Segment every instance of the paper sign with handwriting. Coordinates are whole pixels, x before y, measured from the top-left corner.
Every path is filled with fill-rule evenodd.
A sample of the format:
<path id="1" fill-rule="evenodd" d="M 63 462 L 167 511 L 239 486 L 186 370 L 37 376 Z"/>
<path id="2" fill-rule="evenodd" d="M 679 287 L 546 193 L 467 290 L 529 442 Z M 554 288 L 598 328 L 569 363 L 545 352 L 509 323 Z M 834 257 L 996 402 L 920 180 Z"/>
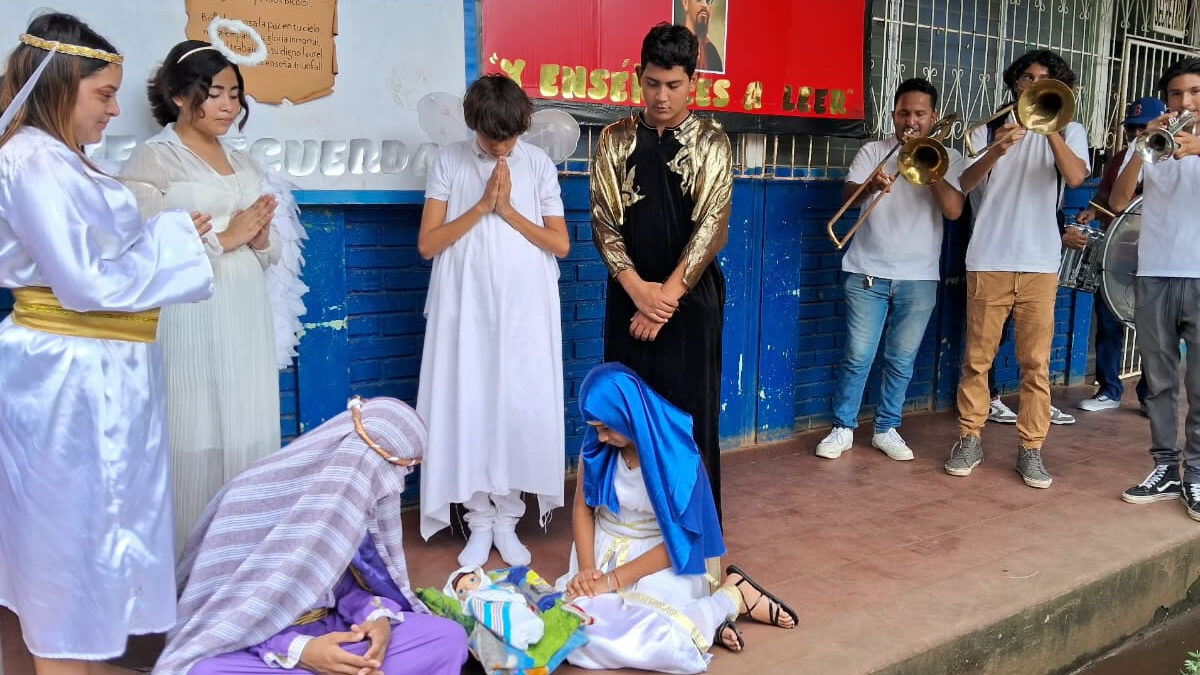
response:
<path id="1" fill-rule="evenodd" d="M 185 0 L 188 17 L 186 32 L 189 39 L 209 41 L 208 28 L 213 18 L 218 16 L 243 22 L 261 37 L 267 48 L 268 59 L 260 65 L 240 67 L 245 79 L 247 92 L 258 102 L 278 104 L 285 99 L 293 103 L 300 103 L 328 95 L 332 92 L 337 71 L 334 38 L 337 32 L 337 0 Z M 218 32 L 222 40 L 236 53 L 250 55 L 259 46 L 251 35 L 223 28 Z"/>

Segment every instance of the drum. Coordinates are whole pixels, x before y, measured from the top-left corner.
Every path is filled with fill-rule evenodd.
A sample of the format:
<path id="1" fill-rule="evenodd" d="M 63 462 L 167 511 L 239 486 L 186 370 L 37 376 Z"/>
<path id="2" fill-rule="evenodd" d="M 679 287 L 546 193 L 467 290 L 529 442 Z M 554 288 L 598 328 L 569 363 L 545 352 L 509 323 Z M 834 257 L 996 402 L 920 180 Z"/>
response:
<path id="1" fill-rule="evenodd" d="M 1140 224 L 1142 200 L 1139 196 L 1130 206 L 1111 223 L 1107 231 L 1100 259 L 1100 293 L 1113 314 L 1127 326 L 1133 329 L 1135 304 L 1134 291 L 1138 259 L 1138 241 L 1140 233 Z"/>
<path id="2" fill-rule="evenodd" d="M 1105 233 L 1086 227 L 1081 228 L 1088 236 L 1088 241 L 1083 249 L 1064 248 L 1060 265 L 1059 286 L 1096 294 L 1100 286 L 1101 253 L 1105 239 Z"/>

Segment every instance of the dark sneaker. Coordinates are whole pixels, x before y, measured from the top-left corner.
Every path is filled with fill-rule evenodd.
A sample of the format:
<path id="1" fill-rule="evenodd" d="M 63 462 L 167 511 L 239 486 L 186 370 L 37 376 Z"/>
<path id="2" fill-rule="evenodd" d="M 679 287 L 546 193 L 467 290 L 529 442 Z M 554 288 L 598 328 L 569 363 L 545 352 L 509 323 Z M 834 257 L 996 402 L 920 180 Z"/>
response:
<path id="1" fill-rule="evenodd" d="M 1200 483 L 1187 482 L 1183 484 L 1182 494 L 1182 498 L 1186 506 L 1187 513 L 1193 520 L 1200 521 Z"/>
<path id="2" fill-rule="evenodd" d="M 1152 472 L 1141 483 L 1126 490 L 1121 496 L 1121 500 L 1134 504 L 1143 504 L 1163 500 L 1175 499 L 1182 497 L 1182 486 L 1178 466 L 1161 464 L 1155 466 Z"/>
<path id="3" fill-rule="evenodd" d="M 952 448 L 951 458 L 944 465 L 945 471 L 952 476 L 968 476 L 983 460 L 983 454 L 981 440 L 978 435 L 971 435 L 959 439 Z"/>
<path id="4" fill-rule="evenodd" d="M 1029 449 L 1019 446 L 1016 469 L 1027 486 L 1038 488 L 1050 488 L 1053 479 L 1044 467 L 1039 449 Z"/>

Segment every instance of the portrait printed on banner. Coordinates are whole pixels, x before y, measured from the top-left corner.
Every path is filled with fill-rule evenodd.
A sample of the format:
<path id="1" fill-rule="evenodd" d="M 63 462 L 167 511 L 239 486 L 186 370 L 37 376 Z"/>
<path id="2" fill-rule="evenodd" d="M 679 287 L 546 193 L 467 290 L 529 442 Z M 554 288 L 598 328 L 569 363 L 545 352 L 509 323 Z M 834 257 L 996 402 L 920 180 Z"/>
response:
<path id="1" fill-rule="evenodd" d="M 697 71 L 720 73 L 725 73 L 727 37 L 728 0 L 672 0 L 673 10 L 673 24 L 684 25 L 696 35 L 699 41 L 699 51 L 697 65 Z"/>

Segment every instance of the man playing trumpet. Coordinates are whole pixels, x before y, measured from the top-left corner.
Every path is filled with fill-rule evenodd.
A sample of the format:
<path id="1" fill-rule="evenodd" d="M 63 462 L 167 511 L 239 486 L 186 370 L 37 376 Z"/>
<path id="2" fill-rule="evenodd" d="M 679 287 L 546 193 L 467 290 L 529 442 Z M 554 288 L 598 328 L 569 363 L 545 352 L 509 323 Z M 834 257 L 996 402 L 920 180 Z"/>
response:
<path id="1" fill-rule="evenodd" d="M 944 468 L 952 476 L 967 476 L 984 459 L 980 434 L 988 417 L 990 400 L 987 380 L 1007 316 L 1013 316 L 1016 354 L 1021 372 L 1020 402 L 1017 426 L 1020 441 L 1016 467 L 1028 487 L 1047 488 L 1053 483 L 1040 455 L 1050 422 L 1049 366 L 1060 260 L 1060 203 L 1065 185 L 1081 186 L 1090 171 L 1085 129 L 1074 121 L 1059 129 L 1033 129 L 1044 133 L 1029 134 L 1023 126 L 1002 117 L 994 124 L 976 126 L 970 140 L 975 148 L 991 143 L 987 152 L 972 160 L 961 176 L 962 191 L 972 194 L 975 220 L 966 256 L 967 282 L 967 339 L 958 393 L 959 437 Z M 1040 80 L 1053 79 L 1073 89 L 1077 78 L 1065 60 L 1048 50 L 1034 50 L 1020 57 L 1004 71 L 1003 78 L 1015 100 Z M 1055 93 L 1053 101 L 1069 111 L 1074 104 Z"/>
<path id="2" fill-rule="evenodd" d="M 937 90 L 928 80 L 917 78 L 902 82 L 894 95 L 894 137 L 868 142 L 858 151 L 849 169 L 844 190 L 846 200 L 878 197 L 879 193 L 888 193 L 871 213 L 843 259 L 847 335 L 837 388 L 833 397 L 833 430 L 815 449 L 818 456 L 833 459 L 851 447 L 865 384 L 885 326 L 888 334 L 884 346 L 880 404 L 876 408 L 872 445 L 896 460 L 911 460 L 914 454 L 897 431 L 914 362 L 937 298 L 943 217 L 957 219 L 964 203 L 958 180 L 964 165 L 962 155 L 950 148 L 924 180 L 932 180 L 928 188 L 898 179 L 898 160 L 892 151 L 911 138 L 928 136 L 937 120 Z"/>
<path id="3" fill-rule="evenodd" d="M 1178 118 L 1195 114 L 1200 105 L 1200 59 L 1186 59 L 1171 66 L 1158 83 L 1169 112 L 1151 121 L 1111 191 L 1110 203 L 1114 211 L 1124 210 L 1132 199 L 1140 177 L 1144 189 L 1135 292 L 1135 320 L 1138 348 L 1147 385 L 1146 408 L 1150 420 L 1151 454 L 1156 466 L 1143 482 L 1124 491 L 1122 500 L 1137 504 L 1181 497 L 1191 518 L 1200 521 L 1200 221 L 1195 194 L 1200 185 L 1200 139 L 1180 123 Z M 1180 382 L 1180 339 L 1187 345 L 1186 385 L 1188 398 L 1181 486 L 1178 441 L 1178 401 Z M 1143 143 L 1153 146 L 1160 141 L 1164 147 L 1151 153 L 1144 153 Z M 1152 155 L 1147 163 L 1143 155 Z"/>

